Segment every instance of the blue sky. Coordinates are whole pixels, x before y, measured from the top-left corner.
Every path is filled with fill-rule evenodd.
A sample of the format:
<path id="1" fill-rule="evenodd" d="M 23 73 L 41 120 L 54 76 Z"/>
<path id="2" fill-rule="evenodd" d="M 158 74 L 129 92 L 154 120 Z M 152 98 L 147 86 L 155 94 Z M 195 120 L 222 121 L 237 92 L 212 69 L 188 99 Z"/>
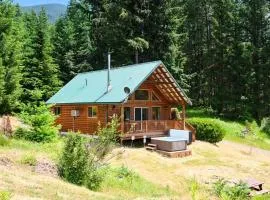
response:
<path id="1" fill-rule="evenodd" d="M 14 3 L 17 3 L 22 6 L 27 6 L 36 5 L 43 4 L 56 3 L 63 4 L 67 5 L 69 1 L 70 0 L 13 0 Z"/>

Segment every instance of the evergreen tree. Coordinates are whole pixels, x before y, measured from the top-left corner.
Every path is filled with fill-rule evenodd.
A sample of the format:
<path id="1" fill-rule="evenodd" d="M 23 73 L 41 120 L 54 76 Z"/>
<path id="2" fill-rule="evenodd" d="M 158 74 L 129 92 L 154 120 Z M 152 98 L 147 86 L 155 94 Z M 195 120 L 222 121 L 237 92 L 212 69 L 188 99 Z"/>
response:
<path id="1" fill-rule="evenodd" d="M 59 66 L 60 73 L 60 77 L 64 84 L 71 80 L 78 72 L 79 71 L 76 67 L 74 61 L 75 63 L 75 54 L 73 50 L 74 39 L 73 28 L 71 22 L 66 18 L 68 17 L 62 17 L 56 22 L 55 26 L 55 30 L 53 36 L 53 40 L 52 38 L 54 48 L 53 53 L 54 51 L 53 56 L 55 59 L 56 64 Z"/>
<path id="2" fill-rule="evenodd" d="M 262 118 L 264 115 L 269 114 L 270 90 L 269 91 L 270 67 L 269 51 L 270 47 L 269 45 L 270 43 L 269 29 L 270 21 L 269 23 L 270 2 L 266 0 L 243 0 L 243 7 L 244 7 L 242 16 L 245 22 L 243 25 L 246 31 L 246 41 L 250 43 L 252 50 L 250 60 L 251 60 L 250 81 L 251 79 L 250 85 L 251 99 L 253 113 L 256 118 Z"/>
<path id="3" fill-rule="evenodd" d="M 61 83 L 58 78 L 59 74 L 58 67 L 54 62 L 52 56 L 52 47 L 50 39 L 50 29 L 47 17 L 44 9 L 37 15 L 33 12 L 29 14 L 26 14 L 25 19 L 26 29 L 28 34 L 27 36 L 28 40 L 26 42 L 25 47 L 23 75 L 23 85 L 24 93 L 23 98 L 24 102 L 30 102 L 35 101 L 46 100 L 54 94 L 58 90 Z"/>
<path id="4" fill-rule="evenodd" d="M 92 70 L 94 61 L 93 51 L 92 36 L 91 30 L 92 26 L 90 14 L 78 8 L 85 5 L 82 3 L 78 5 L 77 1 L 71 0 L 67 10 L 67 14 L 63 17 L 58 20 L 55 26 L 54 37 L 53 35 L 54 57 L 56 62 L 59 66 L 61 73 L 61 79 L 65 84 L 69 81 L 78 73 Z"/>
<path id="5" fill-rule="evenodd" d="M 74 36 L 73 45 L 73 50 L 75 55 L 76 55 L 74 59 L 75 65 L 77 69 L 77 72 L 83 72 L 88 71 L 93 69 L 92 65 L 91 65 L 93 49 L 92 41 L 92 37 L 91 33 L 92 29 L 92 22 L 91 15 L 90 15 L 77 7 L 81 6 L 85 7 L 88 5 L 83 2 L 82 0 L 80 4 L 78 4 L 76 0 L 71 0 L 68 8 L 67 15 L 68 19 L 72 25 L 73 31 L 73 38 Z M 89 10 L 91 8 L 85 8 Z"/>
<path id="6" fill-rule="evenodd" d="M 93 22 L 93 34 L 95 50 L 94 55 L 95 59 L 94 64 L 98 66 L 106 66 L 106 52 L 109 51 L 113 52 L 112 64 L 115 66 L 130 64 L 137 62 L 143 62 L 157 60 L 163 60 L 165 64 L 177 79 L 181 86 L 187 88 L 187 82 L 188 76 L 183 74 L 184 70 L 185 57 L 182 51 L 181 45 L 185 39 L 182 34 L 178 32 L 181 28 L 182 24 L 183 16 L 181 16 L 181 6 L 179 2 L 173 0 L 165 1 L 143 0 L 134 1 L 130 0 L 120 1 L 96 1 L 89 0 L 80 2 L 80 10 L 90 14 Z"/>
<path id="7" fill-rule="evenodd" d="M 7 114 L 17 109 L 19 103 L 19 99 L 21 92 L 20 79 L 21 81 L 21 74 L 20 70 L 22 62 L 21 63 L 22 55 L 21 56 L 22 48 L 22 33 L 23 29 L 19 14 L 18 8 L 14 6 L 8 1 L 0 1 L 0 80 L 0 114 Z"/>

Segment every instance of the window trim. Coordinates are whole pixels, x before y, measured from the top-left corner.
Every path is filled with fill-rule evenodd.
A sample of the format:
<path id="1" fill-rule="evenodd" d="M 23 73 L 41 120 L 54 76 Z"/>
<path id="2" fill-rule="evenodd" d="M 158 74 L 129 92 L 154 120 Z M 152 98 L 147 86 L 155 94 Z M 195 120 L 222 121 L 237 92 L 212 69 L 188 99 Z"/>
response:
<path id="1" fill-rule="evenodd" d="M 132 107 L 128 106 L 125 106 L 124 109 L 124 121 L 130 121 L 131 121 L 132 113 Z M 128 108 L 129 108 L 129 119 L 127 120 L 125 118 L 125 109 Z"/>
<path id="2" fill-rule="evenodd" d="M 54 113 L 54 115 L 59 116 L 60 116 L 62 111 L 61 106 L 55 106 L 53 111 Z M 56 109 L 59 109 L 59 114 L 56 114 Z"/>
<path id="3" fill-rule="evenodd" d="M 141 106 L 143 107 L 140 107 L 136 106 L 138 107 L 134 107 L 134 114 L 133 112 L 134 119 L 132 120 L 136 121 L 135 118 L 136 110 L 135 112 L 136 108 L 140 108 L 142 110 L 143 109 L 147 109 L 148 110 L 147 115 L 148 115 L 148 119 L 146 120 L 142 120 L 142 119 L 139 121 L 148 121 L 149 119 L 149 113 L 150 107 L 144 106 L 146 107 Z M 141 112 L 141 116 L 142 118 L 142 114 Z"/>
<path id="4" fill-rule="evenodd" d="M 161 110 L 161 106 L 152 106 L 151 109 L 151 119 L 154 120 L 158 121 L 161 120 Z M 153 119 L 153 108 L 159 108 L 159 117 L 160 119 Z"/>
<path id="5" fill-rule="evenodd" d="M 134 93 L 134 101 L 150 101 L 151 99 L 150 94 L 151 96 L 151 90 L 147 89 L 137 89 Z M 146 100 L 140 100 L 136 99 L 136 92 L 140 90 L 143 90 L 148 91 L 148 99 Z"/>
<path id="6" fill-rule="evenodd" d="M 96 106 L 88 106 L 87 109 L 87 117 L 90 118 L 97 118 L 98 112 L 98 107 Z M 96 114 L 94 117 L 93 112 L 93 107 L 96 107 Z M 92 116 L 89 116 L 89 108 L 92 108 Z"/>

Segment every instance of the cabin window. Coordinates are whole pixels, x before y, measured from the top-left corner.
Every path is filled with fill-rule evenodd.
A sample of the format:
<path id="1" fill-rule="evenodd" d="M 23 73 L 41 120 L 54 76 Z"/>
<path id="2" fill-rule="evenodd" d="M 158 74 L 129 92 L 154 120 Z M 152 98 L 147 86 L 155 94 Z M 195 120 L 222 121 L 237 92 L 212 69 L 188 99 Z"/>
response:
<path id="1" fill-rule="evenodd" d="M 129 121 L 131 117 L 131 108 L 129 107 L 125 107 L 124 110 L 124 119 L 125 121 Z"/>
<path id="2" fill-rule="evenodd" d="M 152 101 L 160 101 L 159 97 L 153 92 L 152 93 Z"/>
<path id="3" fill-rule="evenodd" d="M 152 119 L 155 120 L 160 120 L 160 107 L 152 107 Z"/>
<path id="4" fill-rule="evenodd" d="M 56 115 L 60 115 L 61 113 L 61 107 L 54 107 L 54 114 Z"/>
<path id="5" fill-rule="evenodd" d="M 135 100 L 149 100 L 149 91 L 147 90 L 137 90 L 135 93 Z"/>
<path id="6" fill-rule="evenodd" d="M 88 107 L 88 117 L 94 118 L 92 117 L 97 117 L 97 107 L 95 106 L 91 106 L 93 107 Z"/>

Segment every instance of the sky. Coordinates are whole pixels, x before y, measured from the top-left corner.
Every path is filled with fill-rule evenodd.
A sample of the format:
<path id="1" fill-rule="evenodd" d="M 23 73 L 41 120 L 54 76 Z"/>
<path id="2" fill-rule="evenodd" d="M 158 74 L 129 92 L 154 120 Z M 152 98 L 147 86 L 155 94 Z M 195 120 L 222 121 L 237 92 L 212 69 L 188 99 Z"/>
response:
<path id="1" fill-rule="evenodd" d="M 63 4 L 67 5 L 69 1 L 70 0 L 13 0 L 14 3 L 18 3 L 21 6 L 27 6 L 36 5 L 45 4 L 56 3 Z"/>

